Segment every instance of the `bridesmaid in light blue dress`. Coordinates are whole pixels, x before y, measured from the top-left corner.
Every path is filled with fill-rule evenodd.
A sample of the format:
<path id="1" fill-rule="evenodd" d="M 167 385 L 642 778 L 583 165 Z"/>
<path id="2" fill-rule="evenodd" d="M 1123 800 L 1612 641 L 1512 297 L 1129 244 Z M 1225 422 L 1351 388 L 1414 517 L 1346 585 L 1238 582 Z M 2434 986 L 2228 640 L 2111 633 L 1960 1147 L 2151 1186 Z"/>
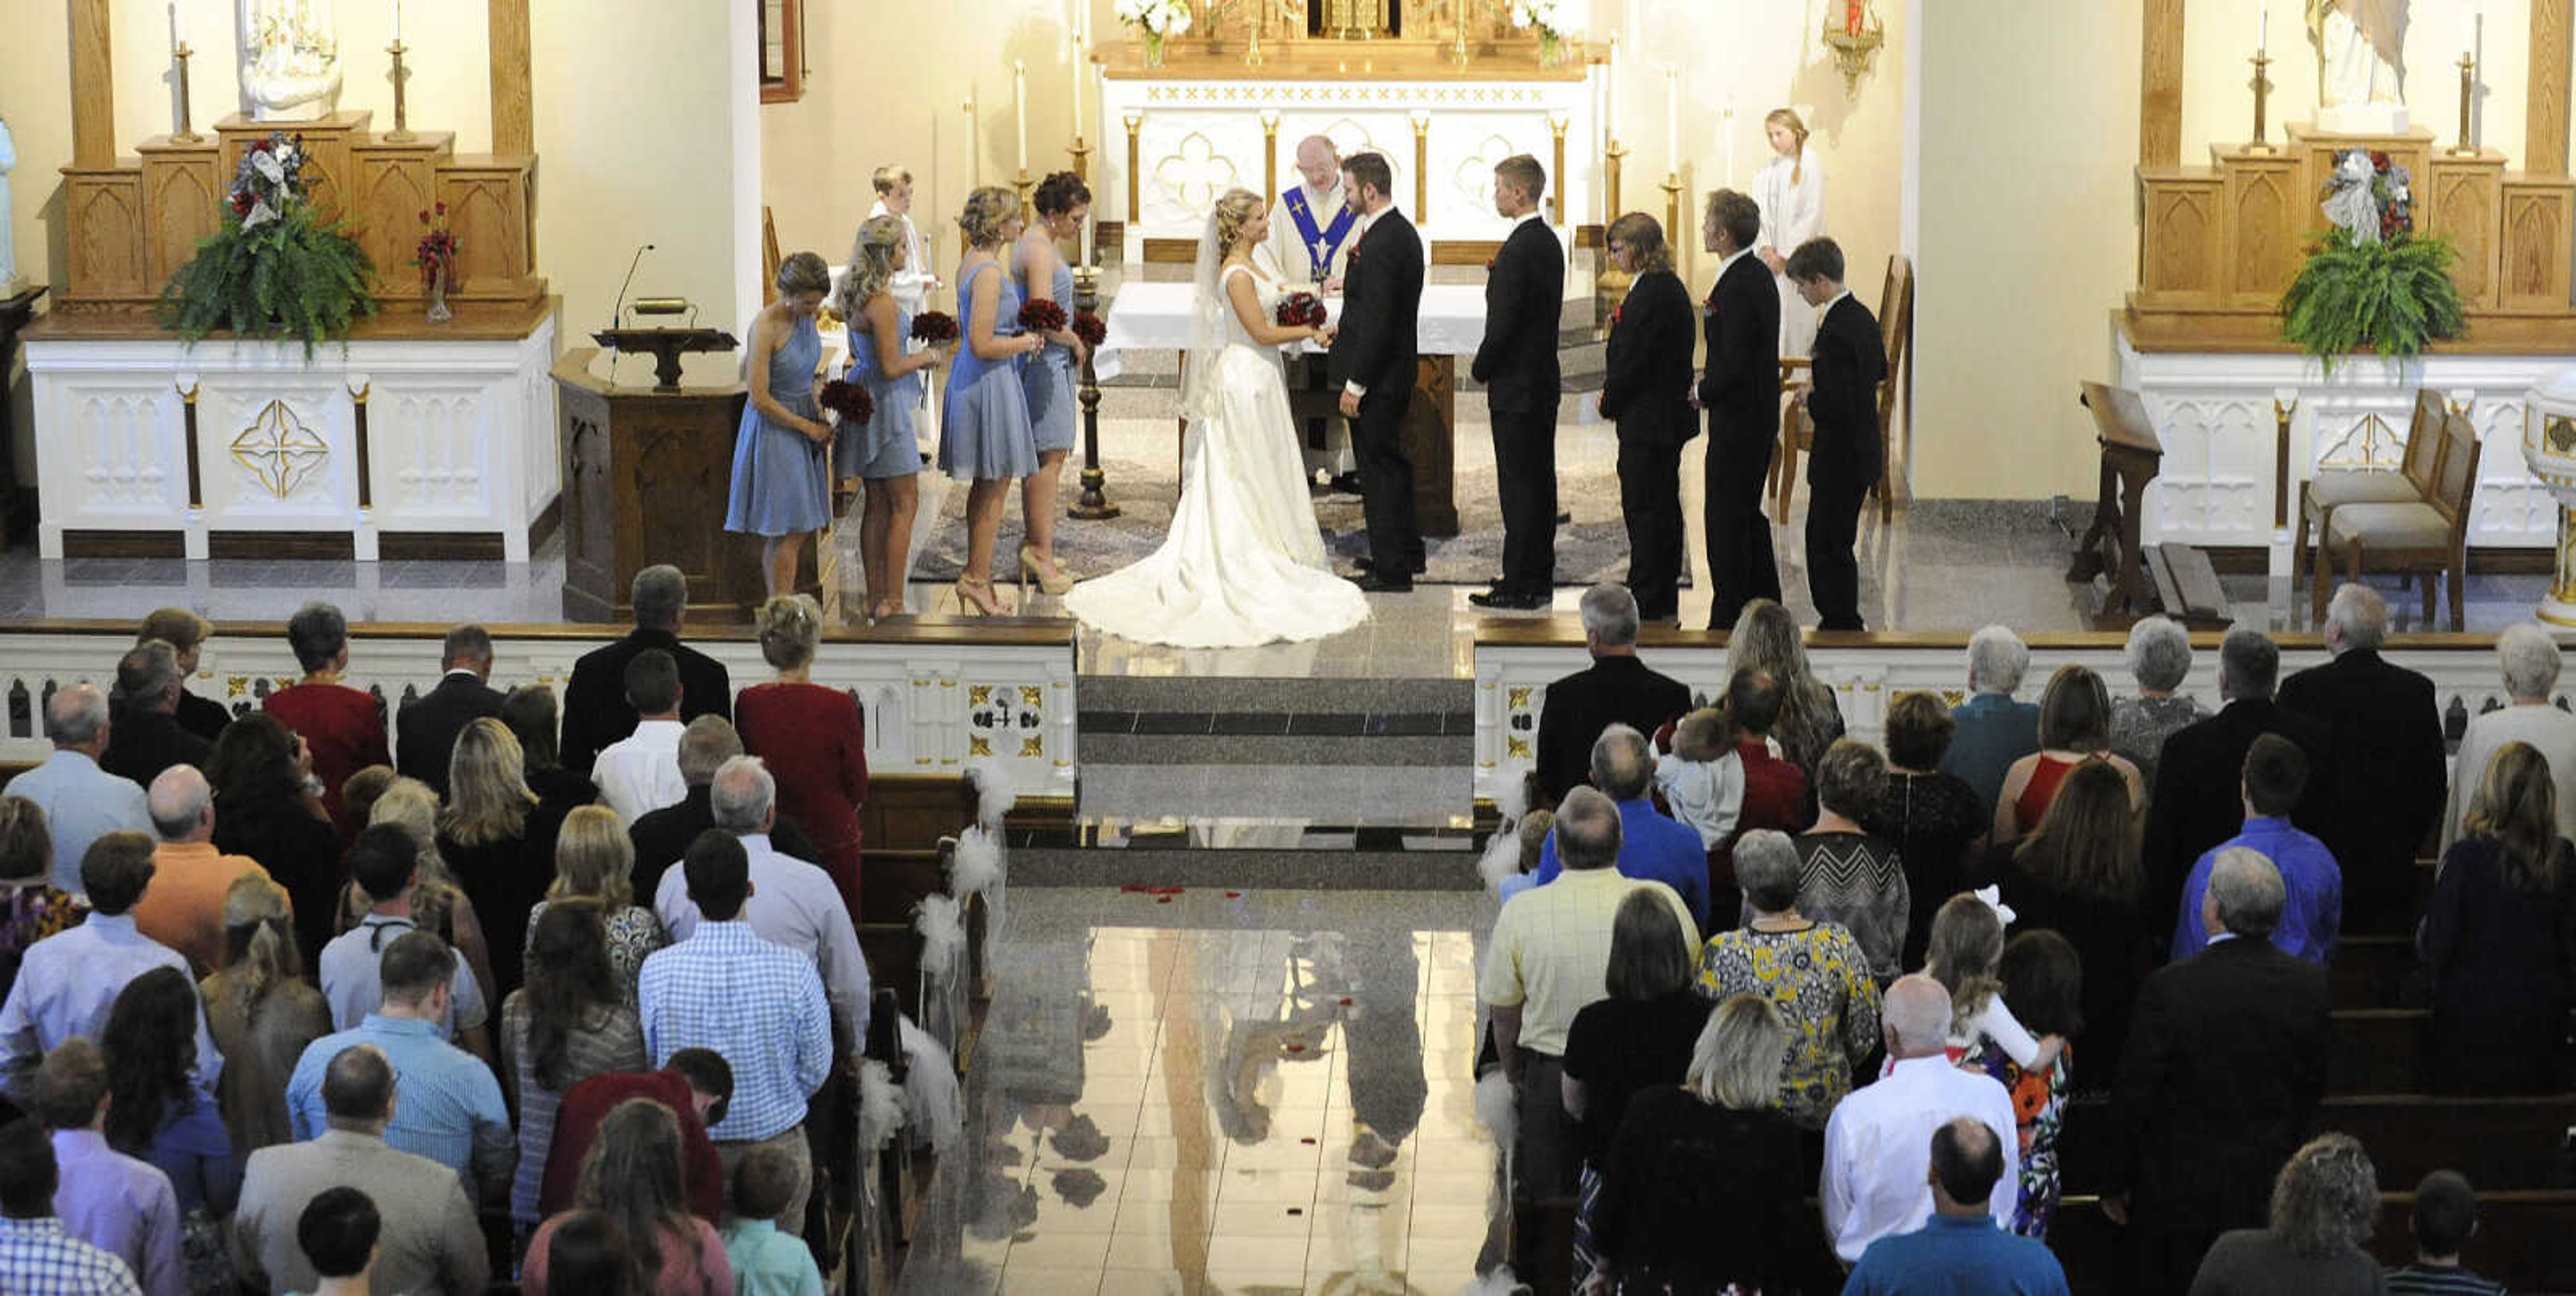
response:
<path id="1" fill-rule="evenodd" d="M 861 228 L 834 305 L 848 328 L 849 380 L 862 385 L 874 401 L 874 415 L 867 424 L 844 423 L 838 427 L 834 460 L 837 472 L 863 481 L 864 502 L 859 538 L 872 621 L 902 614 L 913 524 L 918 504 L 917 478 L 921 463 L 914 422 L 927 371 L 945 359 L 947 344 L 907 353 L 914 313 L 901 305 L 891 284 L 908 266 L 907 228 L 902 218 L 890 215 L 871 218 Z"/>
<path id="2" fill-rule="evenodd" d="M 955 588 L 962 614 L 999 615 L 1003 610 L 990 579 L 998 531 L 1012 481 L 1038 471 L 1038 457 L 1019 371 L 1023 359 L 1045 346 L 1045 338 L 1021 333 L 1016 319 L 1023 301 L 1000 257 L 1023 228 L 1018 195 L 1009 188 L 986 186 L 973 190 L 958 220 L 969 249 L 957 268 L 960 326 L 964 343 L 945 391 L 937 462 L 953 480 L 968 481 L 969 556 Z"/>
<path id="3" fill-rule="evenodd" d="M 1074 305 L 1073 274 L 1061 255 L 1060 243 L 1077 238 L 1093 197 L 1081 179 L 1069 170 L 1048 175 L 1036 188 L 1032 201 L 1039 220 L 1018 239 L 1012 273 L 1024 299 L 1051 301 L 1067 312 L 1068 327 L 1045 334 L 1047 346 L 1022 366 L 1022 381 L 1040 467 L 1022 484 L 1026 539 L 1017 556 L 1023 584 L 1034 579 L 1045 593 L 1062 596 L 1075 583 L 1058 565 L 1053 548 L 1055 524 L 1060 508 L 1057 491 L 1064 463 L 1077 437 L 1076 380 L 1086 356 L 1084 346 L 1068 325 Z"/>
<path id="4" fill-rule="evenodd" d="M 825 447 L 832 433 L 815 400 L 815 374 L 823 350 L 815 317 L 831 285 L 828 267 L 818 255 L 800 251 L 782 262 L 776 280 L 779 297 L 756 315 L 744 371 L 748 398 L 737 434 L 725 530 L 766 536 L 763 552 L 764 586 L 769 597 L 793 593 L 797 564 L 809 535 L 829 524 L 830 499 Z"/>

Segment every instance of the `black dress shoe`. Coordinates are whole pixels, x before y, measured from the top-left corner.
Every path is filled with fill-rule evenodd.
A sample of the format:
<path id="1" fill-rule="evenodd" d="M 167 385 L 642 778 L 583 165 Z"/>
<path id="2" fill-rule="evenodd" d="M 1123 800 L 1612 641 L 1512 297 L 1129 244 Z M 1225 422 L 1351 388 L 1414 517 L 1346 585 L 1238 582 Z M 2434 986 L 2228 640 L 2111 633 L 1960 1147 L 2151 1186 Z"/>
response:
<path id="1" fill-rule="evenodd" d="M 1373 556 L 1364 554 L 1354 560 L 1355 568 L 1362 572 L 1373 572 L 1378 568 Z M 1409 574 L 1416 575 L 1423 574 L 1427 569 L 1427 562 L 1423 559 L 1416 559 L 1409 566 Z"/>
<path id="2" fill-rule="evenodd" d="M 1353 582 L 1365 593 L 1406 593 L 1413 591 L 1414 585 L 1410 578 L 1386 578 L 1372 571 L 1363 573 Z"/>
<path id="3" fill-rule="evenodd" d="M 1548 595 L 1511 591 L 1494 591 L 1469 595 L 1469 602 L 1474 606 L 1496 610 L 1519 611 L 1530 611 L 1546 608 L 1551 601 Z"/>
<path id="4" fill-rule="evenodd" d="M 1360 476 L 1355 471 L 1336 474 L 1329 479 L 1329 486 L 1336 492 L 1351 494 L 1363 494 Z"/>

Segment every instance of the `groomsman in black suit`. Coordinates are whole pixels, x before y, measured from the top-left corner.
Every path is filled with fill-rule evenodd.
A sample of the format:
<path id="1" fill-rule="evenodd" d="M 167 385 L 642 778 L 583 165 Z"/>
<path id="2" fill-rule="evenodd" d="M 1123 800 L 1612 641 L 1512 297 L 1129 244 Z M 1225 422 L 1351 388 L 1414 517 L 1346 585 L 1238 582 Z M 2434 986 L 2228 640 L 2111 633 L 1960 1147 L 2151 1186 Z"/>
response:
<path id="1" fill-rule="evenodd" d="M 1471 594 L 1468 601 L 1479 607 L 1532 611 L 1549 605 L 1554 584 L 1554 518 L 1556 510 L 1555 432 L 1561 387 L 1557 340 L 1565 268 L 1563 247 L 1538 210 L 1546 179 L 1543 168 L 1531 155 L 1514 155 L 1498 164 L 1493 175 L 1495 211 L 1516 224 L 1490 265 L 1486 296 L 1486 332 L 1471 367 L 1472 377 L 1487 388 L 1504 534 L 1501 577 L 1488 592 Z"/>
<path id="2" fill-rule="evenodd" d="M 1425 570 L 1425 552 L 1417 521 L 1413 469 L 1402 443 L 1402 423 L 1414 390 L 1418 360 L 1417 324 L 1424 277 L 1425 253 L 1416 229 L 1392 204 L 1392 172 L 1382 155 L 1365 151 L 1343 162 L 1343 182 L 1347 200 L 1369 223 L 1350 256 L 1345 282 L 1345 306 L 1329 353 L 1332 378 L 1342 387 L 1338 410 L 1350 420 L 1361 479 L 1370 550 L 1357 583 L 1367 592 L 1410 592 L 1413 576 Z"/>
<path id="3" fill-rule="evenodd" d="M 1785 272 L 1804 300 L 1822 311 L 1812 362 L 1813 386 L 1806 403 L 1816 429 L 1808 471 L 1810 498 L 1805 534 L 1810 594 L 1821 615 L 1821 630 L 1864 630 L 1860 613 L 1858 567 L 1854 551 L 1861 507 L 1885 467 L 1877 416 L 1877 386 L 1889 370 L 1879 322 L 1844 286 L 1844 254 L 1831 238 L 1816 238 L 1801 245 L 1790 255 Z"/>
<path id="4" fill-rule="evenodd" d="M 1769 523 L 1762 509 L 1763 489 L 1774 449 L 1779 387 L 1779 296 L 1767 268 L 1753 252 L 1762 214 L 1752 198 L 1727 188 L 1711 193 L 1703 226 L 1704 248 L 1719 257 L 1717 278 L 1705 306 L 1706 367 L 1693 399 L 1707 412 L 1709 441 L 1704 462 L 1704 532 L 1714 595 L 1708 628 L 1731 630 L 1745 603 L 1759 597 L 1779 602 L 1781 594 Z"/>
<path id="5" fill-rule="evenodd" d="M 1598 404 L 1601 415 L 1617 423 L 1617 473 L 1630 549 L 1628 584 L 1645 622 L 1676 622 L 1684 527 L 1678 478 L 1681 449 L 1700 429 L 1690 403 L 1694 349 L 1693 306 L 1673 267 L 1672 252 L 1658 221 L 1642 212 L 1620 215 L 1607 232 L 1611 263 L 1634 277 L 1626 298 L 1615 312 L 1606 352 L 1606 373 Z"/>

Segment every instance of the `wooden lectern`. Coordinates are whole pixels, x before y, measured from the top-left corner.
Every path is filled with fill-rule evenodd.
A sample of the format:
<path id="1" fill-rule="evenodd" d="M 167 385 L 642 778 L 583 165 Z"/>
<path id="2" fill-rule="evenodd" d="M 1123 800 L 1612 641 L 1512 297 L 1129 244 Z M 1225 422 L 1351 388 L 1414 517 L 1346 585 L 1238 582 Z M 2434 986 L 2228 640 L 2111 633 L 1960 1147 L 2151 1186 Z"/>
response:
<path id="1" fill-rule="evenodd" d="M 666 395 L 680 392 L 681 356 L 686 353 L 732 351 L 738 346 L 737 340 L 724 330 L 710 328 L 640 328 L 614 327 L 593 333 L 594 340 L 616 351 L 651 354 L 655 362 L 655 391 Z"/>
<path id="2" fill-rule="evenodd" d="M 568 351 L 555 365 L 566 543 L 564 615 L 576 622 L 623 623 L 632 619 L 631 584 L 638 570 L 660 562 L 678 566 L 689 580 L 690 620 L 723 623 L 746 621 L 764 597 L 759 538 L 724 531 L 736 433 L 747 396 L 740 383 L 688 388 L 622 384 L 591 370 L 598 350 Z M 818 591 L 813 559 L 831 543 L 828 532 L 808 547 L 799 589 Z"/>

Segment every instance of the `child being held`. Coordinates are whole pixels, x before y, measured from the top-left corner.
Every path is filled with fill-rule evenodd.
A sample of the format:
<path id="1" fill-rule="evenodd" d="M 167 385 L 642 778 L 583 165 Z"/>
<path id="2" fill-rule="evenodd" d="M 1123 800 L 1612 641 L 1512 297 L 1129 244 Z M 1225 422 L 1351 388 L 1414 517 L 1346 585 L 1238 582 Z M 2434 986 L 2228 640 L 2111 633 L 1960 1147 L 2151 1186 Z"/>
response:
<path id="1" fill-rule="evenodd" d="M 1735 730 L 1722 708 L 1710 707 L 1689 712 L 1672 728 L 1670 756 L 1655 763 L 1654 780 L 1673 818 L 1697 830 L 1704 848 L 1713 851 L 1729 843 L 1734 835 L 1743 797 L 1744 779 Z"/>

